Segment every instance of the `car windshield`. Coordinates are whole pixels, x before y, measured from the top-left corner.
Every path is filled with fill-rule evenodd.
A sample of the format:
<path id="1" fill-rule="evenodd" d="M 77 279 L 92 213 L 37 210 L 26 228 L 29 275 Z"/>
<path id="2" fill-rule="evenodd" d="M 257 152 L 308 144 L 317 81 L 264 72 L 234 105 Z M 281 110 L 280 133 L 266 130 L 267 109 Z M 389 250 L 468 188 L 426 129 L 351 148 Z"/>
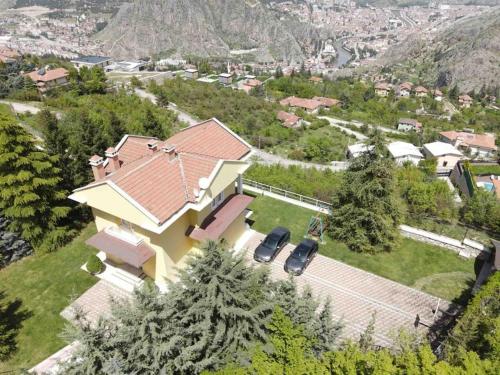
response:
<path id="1" fill-rule="evenodd" d="M 307 257 L 309 250 L 309 249 L 307 246 L 303 245 L 299 245 L 293 252 L 291 256 L 300 260 L 305 260 Z"/>
<path id="2" fill-rule="evenodd" d="M 264 244 L 269 247 L 273 247 L 277 246 L 278 243 L 280 238 L 278 235 L 274 234 L 271 234 L 267 236 L 264 241 Z"/>

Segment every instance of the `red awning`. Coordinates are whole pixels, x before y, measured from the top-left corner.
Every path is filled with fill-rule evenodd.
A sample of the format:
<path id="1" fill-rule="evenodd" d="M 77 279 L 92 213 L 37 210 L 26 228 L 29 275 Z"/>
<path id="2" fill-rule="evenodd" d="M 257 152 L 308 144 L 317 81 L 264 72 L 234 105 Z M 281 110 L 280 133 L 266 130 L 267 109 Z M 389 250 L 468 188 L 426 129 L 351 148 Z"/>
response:
<path id="1" fill-rule="evenodd" d="M 240 194 L 236 194 L 229 197 L 211 214 L 207 217 L 199 228 L 195 228 L 189 233 L 189 237 L 198 241 L 209 240 L 217 240 L 223 233 L 234 221 L 248 206 L 252 202 L 254 198 L 247 195 Z"/>
<path id="2" fill-rule="evenodd" d="M 106 253 L 114 256 L 120 259 L 124 262 L 137 268 L 141 267 L 145 262 L 155 255 L 155 251 L 143 241 L 140 242 L 136 245 L 130 243 L 105 232 L 106 231 L 100 231 L 85 242 L 87 244 L 96 248 Z"/>

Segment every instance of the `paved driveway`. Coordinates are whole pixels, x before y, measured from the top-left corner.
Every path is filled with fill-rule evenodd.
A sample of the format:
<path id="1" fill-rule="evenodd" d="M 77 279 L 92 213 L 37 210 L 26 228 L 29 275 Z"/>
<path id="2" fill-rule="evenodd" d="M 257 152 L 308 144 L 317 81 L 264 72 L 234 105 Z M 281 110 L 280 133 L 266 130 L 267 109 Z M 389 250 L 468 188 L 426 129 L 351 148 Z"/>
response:
<path id="1" fill-rule="evenodd" d="M 370 320 L 373 312 L 376 312 L 375 339 L 377 345 L 390 346 L 395 333 L 401 327 L 408 329 L 415 329 L 415 321 L 418 313 L 421 322 L 430 326 L 434 320 L 434 312 L 437 308 L 446 310 L 449 306 L 449 302 L 359 269 L 318 254 L 302 275 L 296 278 L 299 287 L 303 287 L 306 283 L 311 286 L 315 295 L 321 298 L 332 296 L 332 312 L 335 318 L 342 319 L 345 325 L 344 336 L 357 339 L 360 333 L 364 331 Z M 294 246 L 289 244 L 281 252 L 270 266 L 271 276 L 275 279 L 282 279 L 289 276 L 283 269 L 285 260 Z M 244 246 L 248 250 L 246 255 L 250 262 L 257 264 L 253 259 L 253 251 L 264 237 L 261 233 L 255 232 Z M 422 323 L 418 329 L 422 331 L 428 330 Z"/>

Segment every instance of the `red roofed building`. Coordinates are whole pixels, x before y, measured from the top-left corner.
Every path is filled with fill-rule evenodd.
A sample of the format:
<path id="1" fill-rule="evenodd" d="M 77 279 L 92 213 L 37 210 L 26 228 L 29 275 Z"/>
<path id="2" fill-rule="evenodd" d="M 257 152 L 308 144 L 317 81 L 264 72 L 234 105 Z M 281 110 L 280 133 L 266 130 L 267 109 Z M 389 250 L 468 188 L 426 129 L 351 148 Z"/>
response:
<path id="1" fill-rule="evenodd" d="M 468 95 L 467 94 L 459 96 L 458 100 L 461 107 L 464 108 L 468 108 L 472 105 L 473 101 L 473 99 Z"/>
<path id="2" fill-rule="evenodd" d="M 417 86 L 414 91 L 415 91 L 415 95 L 418 97 L 424 97 L 428 95 L 428 91 L 425 87 L 421 86 Z"/>
<path id="3" fill-rule="evenodd" d="M 246 93 L 248 93 L 253 89 L 259 87 L 263 84 L 260 80 L 256 79 L 249 79 L 243 83 L 241 87 Z"/>
<path id="4" fill-rule="evenodd" d="M 5 47 L 0 47 L 0 62 L 5 64 L 9 64 L 13 63 L 19 59 L 20 58 L 20 54 L 16 51 L 12 49 Z"/>
<path id="5" fill-rule="evenodd" d="M 286 106 L 304 109 L 306 112 L 313 114 L 317 114 L 323 106 L 322 102 L 314 99 L 308 99 L 300 98 L 292 96 L 279 101 L 282 106 Z"/>
<path id="6" fill-rule="evenodd" d="M 36 84 L 38 90 L 42 93 L 44 93 L 51 89 L 63 86 L 68 84 L 68 77 L 69 73 L 66 69 L 62 68 L 58 68 L 49 70 L 43 68 L 24 75 L 28 77 Z"/>
<path id="7" fill-rule="evenodd" d="M 388 83 L 384 82 L 377 82 L 374 87 L 375 93 L 379 96 L 385 97 L 389 95 L 391 88 L 391 87 Z"/>
<path id="8" fill-rule="evenodd" d="M 322 107 L 328 108 L 336 106 L 340 106 L 340 101 L 336 99 L 324 97 L 318 97 L 316 96 L 312 99 L 318 101 L 324 106 Z"/>
<path id="9" fill-rule="evenodd" d="M 411 93 L 413 85 L 411 82 L 403 82 L 405 83 L 401 83 L 398 88 L 398 96 L 403 97 L 409 97 Z"/>
<path id="10" fill-rule="evenodd" d="M 498 148 L 495 143 L 495 136 L 492 134 L 477 134 L 466 132 L 447 131 L 439 133 L 442 141 L 452 144 L 458 149 L 470 152 L 471 156 L 477 156 L 480 158 L 492 158 L 496 156 Z"/>
<path id="11" fill-rule="evenodd" d="M 242 194 L 242 175 L 249 166 L 247 161 L 251 153 L 251 146 L 217 120 L 212 119 L 182 130 L 165 141 L 147 137 L 126 135 L 117 145 L 106 150 L 106 158 L 95 155 L 89 160 L 96 181 L 74 191 L 70 198 L 91 207 L 95 218 L 98 234 L 89 240 L 89 244 L 100 250 L 109 262 L 119 265 L 124 263 L 153 278 L 158 286 L 164 286 L 167 280 L 176 280 L 178 269 L 184 267 L 189 254 L 202 246 L 206 240 L 226 240 L 228 244 L 235 245 L 246 229 L 247 207 L 253 198 Z"/>
<path id="12" fill-rule="evenodd" d="M 282 122 L 283 126 L 289 128 L 293 128 L 300 127 L 302 123 L 302 119 L 299 117 L 293 114 L 283 111 L 278 111 L 277 116 L 278 120 Z"/>

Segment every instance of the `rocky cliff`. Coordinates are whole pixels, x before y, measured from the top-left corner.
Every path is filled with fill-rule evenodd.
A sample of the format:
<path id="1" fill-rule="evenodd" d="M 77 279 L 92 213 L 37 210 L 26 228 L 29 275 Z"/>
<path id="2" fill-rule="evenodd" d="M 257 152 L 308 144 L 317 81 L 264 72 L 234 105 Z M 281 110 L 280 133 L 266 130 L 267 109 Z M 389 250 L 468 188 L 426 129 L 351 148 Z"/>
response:
<path id="1" fill-rule="evenodd" d="M 229 56 L 231 51 L 241 53 L 247 51 L 261 61 L 278 60 L 295 60 L 303 58 L 305 45 L 300 43 L 309 43 L 315 36 L 315 30 L 308 24 L 302 24 L 297 21 L 293 23 L 293 33 L 290 27 L 290 22 L 281 22 L 276 15 L 258 0 L 136 0 L 130 3 L 122 5 L 119 12 L 102 32 L 96 36 L 105 43 L 110 55 L 117 57 L 133 57 L 137 58 L 163 52 L 168 54 L 207 56 L 216 57 Z M 306 35 L 310 38 L 299 39 L 294 35 Z"/>

